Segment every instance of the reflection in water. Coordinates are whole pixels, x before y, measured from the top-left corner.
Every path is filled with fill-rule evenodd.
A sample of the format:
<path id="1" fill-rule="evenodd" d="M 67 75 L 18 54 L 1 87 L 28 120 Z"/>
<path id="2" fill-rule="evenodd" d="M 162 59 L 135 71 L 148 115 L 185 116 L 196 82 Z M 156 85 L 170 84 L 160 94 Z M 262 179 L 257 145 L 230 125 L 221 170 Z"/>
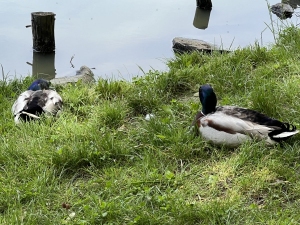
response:
<path id="1" fill-rule="evenodd" d="M 196 7 L 196 10 L 193 23 L 194 27 L 198 28 L 199 29 L 206 29 L 208 26 L 211 10 L 207 10 Z"/>
<path id="2" fill-rule="evenodd" d="M 270 19 L 266 1 L 243 1 L 239 0 L 227 1 L 214 1 L 213 10 L 210 15 L 208 27 L 204 30 L 197 28 L 198 13 L 193 24 L 196 9 L 196 0 L 186 1 L 181 0 L 163 1 L 159 0 L 147 1 L 136 1 L 128 0 L 118 1 L 118 8 L 115 1 L 106 1 L 88 0 L 88 4 L 84 1 L 48 1 L 44 0 L 22 1 L 14 1 L 1 1 L 0 20 L 4 21 L 0 27 L 0 61 L 6 73 L 20 77 L 30 74 L 34 71 L 35 75 L 41 73 L 51 74 L 56 77 L 73 76 L 82 64 L 96 68 L 95 77 L 122 79 L 130 80 L 136 76 L 142 76 L 141 67 L 144 71 L 153 70 L 168 70 L 164 59 L 174 58 L 171 41 L 174 37 L 183 36 L 194 39 L 202 39 L 224 48 L 234 49 L 252 44 L 256 40 L 262 40 L 264 44 L 274 43 L 273 34 L 267 27 Z M 33 56 L 32 49 L 32 36 L 31 29 L 25 29 L 26 25 L 30 24 L 31 12 L 50 11 L 56 13 L 55 30 L 56 51 L 55 56 L 55 73 L 53 67 L 51 73 L 41 67 L 37 70 L 24 63 L 28 61 L 32 63 Z M 71 61 L 76 67 L 72 68 L 68 62 L 73 55 L 77 56 Z M 299 23 L 295 14 L 290 21 L 295 24 Z M 282 2 L 279 0 L 268 0 L 270 5 Z"/>
<path id="3" fill-rule="evenodd" d="M 33 52 L 33 63 L 31 64 L 32 66 L 32 76 L 34 76 L 36 78 L 43 78 L 47 80 L 49 80 L 55 78 L 56 73 L 55 72 L 55 52 L 47 53 Z"/>

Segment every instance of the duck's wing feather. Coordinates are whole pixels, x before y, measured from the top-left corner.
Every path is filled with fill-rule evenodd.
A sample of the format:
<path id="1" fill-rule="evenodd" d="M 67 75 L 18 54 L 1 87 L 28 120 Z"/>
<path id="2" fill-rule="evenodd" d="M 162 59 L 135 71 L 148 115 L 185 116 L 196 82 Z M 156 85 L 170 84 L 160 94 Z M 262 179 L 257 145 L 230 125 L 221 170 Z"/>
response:
<path id="1" fill-rule="evenodd" d="M 20 94 L 18 98 L 14 103 L 11 110 L 12 110 L 13 115 L 16 115 L 22 111 L 27 104 L 33 92 L 32 90 L 28 90 Z"/>
<path id="2" fill-rule="evenodd" d="M 27 104 L 24 109 L 27 112 L 35 114 L 44 112 L 52 114 L 56 114 L 62 107 L 62 99 L 56 91 L 50 90 L 41 90 L 33 92 L 28 101 Z"/>
<path id="3" fill-rule="evenodd" d="M 225 132 L 231 134 L 237 134 L 237 133 L 249 135 L 253 136 L 257 136 L 266 135 L 273 130 L 274 130 L 274 128 L 262 125 L 236 117 L 221 111 L 216 111 L 216 112 L 208 115 L 204 117 L 199 121 L 203 127 L 209 126 L 210 127 L 216 130 Z"/>
<path id="4" fill-rule="evenodd" d="M 47 97 L 43 92 L 42 90 L 37 90 L 39 91 L 34 91 L 29 98 L 26 105 L 24 106 L 23 111 L 24 112 L 31 114 L 38 115 L 44 112 L 42 106 L 44 99 L 48 98 Z"/>
<path id="5" fill-rule="evenodd" d="M 265 115 L 254 110 L 239 107 L 231 106 L 221 106 L 216 108 L 216 112 L 221 112 L 224 114 L 238 118 L 244 120 L 252 122 L 257 124 L 264 125 L 270 127 L 278 128 L 282 127 L 283 123 L 275 119 L 269 117 Z"/>
<path id="6" fill-rule="evenodd" d="M 287 123 L 280 122 L 280 121 L 269 117 L 265 115 L 254 110 L 231 106 L 222 106 L 217 108 L 215 113 L 228 116 L 230 119 L 236 121 L 232 125 L 228 127 L 231 130 L 256 136 L 268 136 L 272 139 L 277 141 L 286 139 L 290 137 L 299 132 L 294 125 Z M 220 124 L 223 124 L 226 119 L 224 121 L 220 121 Z M 226 121 L 229 121 L 228 117 Z"/>

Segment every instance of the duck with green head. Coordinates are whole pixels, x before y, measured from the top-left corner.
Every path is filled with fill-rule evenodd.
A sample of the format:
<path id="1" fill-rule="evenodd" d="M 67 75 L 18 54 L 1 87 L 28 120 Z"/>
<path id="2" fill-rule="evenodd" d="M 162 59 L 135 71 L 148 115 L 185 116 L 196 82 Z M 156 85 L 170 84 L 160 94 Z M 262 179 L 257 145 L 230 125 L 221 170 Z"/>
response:
<path id="1" fill-rule="evenodd" d="M 50 89 L 50 82 L 46 80 L 42 79 L 38 79 L 33 82 L 28 89 L 28 90 L 20 94 L 18 98 L 14 103 L 12 107 L 12 112 L 14 116 L 14 120 L 17 125 L 21 120 L 28 121 L 40 118 L 40 115 L 44 113 L 55 116 L 62 110 L 62 104 L 63 104 L 61 96 L 55 91 Z"/>
<path id="2" fill-rule="evenodd" d="M 276 120 L 256 111 L 249 109 L 233 106 L 222 106 L 216 107 L 217 101 L 216 95 L 213 89 L 209 84 L 206 84 L 199 87 L 199 96 L 202 107 L 202 111 L 198 112 L 194 121 L 198 128 L 202 137 L 211 142 L 218 145 L 226 145 L 231 147 L 235 147 L 247 141 L 255 139 L 261 140 L 265 140 L 267 144 L 272 145 L 285 140 L 291 137 L 299 132 L 294 125 Z"/>

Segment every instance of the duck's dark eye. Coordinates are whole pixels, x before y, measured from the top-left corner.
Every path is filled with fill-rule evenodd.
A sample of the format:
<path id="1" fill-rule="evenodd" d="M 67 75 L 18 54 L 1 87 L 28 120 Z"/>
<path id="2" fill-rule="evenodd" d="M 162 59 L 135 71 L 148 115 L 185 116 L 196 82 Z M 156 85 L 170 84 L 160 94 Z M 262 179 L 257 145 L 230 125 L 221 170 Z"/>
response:
<path id="1" fill-rule="evenodd" d="M 53 97 L 51 97 L 50 100 L 53 100 Z"/>

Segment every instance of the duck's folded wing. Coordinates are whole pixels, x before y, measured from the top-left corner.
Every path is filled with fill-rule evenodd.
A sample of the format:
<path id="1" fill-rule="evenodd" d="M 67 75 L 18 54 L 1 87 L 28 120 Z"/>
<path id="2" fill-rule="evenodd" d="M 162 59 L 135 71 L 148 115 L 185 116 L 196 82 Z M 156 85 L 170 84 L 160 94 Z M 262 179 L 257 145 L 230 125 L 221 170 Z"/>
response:
<path id="1" fill-rule="evenodd" d="M 241 119 L 241 120 L 248 121 L 255 124 L 269 126 L 267 127 L 272 127 L 275 129 L 279 129 L 281 128 L 283 123 L 275 119 L 269 117 L 264 114 L 258 112 L 254 110 L 239 107 L 231 106 L 220 106 L 222 107 L 217 107 L 217 112 Z"/>
<path id="2" fill-rule="evenodd" d="M 11 110 L 12 110 L 13 115 L 15 115 L 22 111 L 26 106 L 33 92 L 32 90 L 28 90 L 19 95 L 18 99 L 15 101 L 13 105 Z"/>
<path id="3" fill-rule="evenodd" d="M 44 112 L 40 104 L 41 99 L 43 99 L 47 97 L 46 95 L 45 97 L 42 90 L 37 90 L 39 91 L 33 91 L 32 93 L 27 100 L 27 102 L 23 109 L 22 113 L 25 112 L 31 114 L 38 115 Z"/>
<path id="4" fill-rule="evenodd" d="M 225 132 L 231 134 L 235 134 L 237 133 L 244 134 L 252 136 L 264 136 L 271 132 L 274 128 L 263 125 L 257 124 L 250 121 L 248 121 L 226 114 L 217 111 L 217 112 L 208 115 L 201 119 L 201 126 L 205 127 L 208 126 L 216 130 Z"/>

